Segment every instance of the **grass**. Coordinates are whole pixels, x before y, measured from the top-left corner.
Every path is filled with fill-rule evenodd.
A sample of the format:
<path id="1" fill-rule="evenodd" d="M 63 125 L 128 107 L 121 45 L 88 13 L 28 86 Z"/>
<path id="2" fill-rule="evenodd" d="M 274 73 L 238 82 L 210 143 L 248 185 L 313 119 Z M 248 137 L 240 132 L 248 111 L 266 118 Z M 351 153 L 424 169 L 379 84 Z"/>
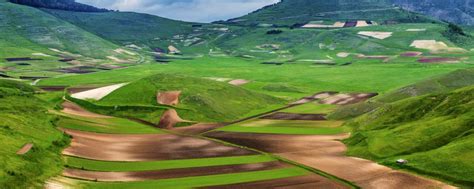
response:
<path id="1" fill-rule="evenodd" d="M 41 187 L 45 180 L 60 173 L 62 169 L 63 163 L 59 152 L 68 144 L 69 138 L 56 128 L 55 123 L 56 117 L 47 113 L 48 109 L 55 105 L 39 99 L 35 96 L 30 86 L 17 82 L 2 80 L 0 78 L 0 142 L 2 145 L 0 153 L 0 188 L 16 188 Z M 35 146 L 25 155 L 18 155 L 15 153 L 27 143 L 31 143 Z"/>
<path id="2" fill-rule="evenodd" d="M 306 94 L 312 94 L 316 92 L 328 90 L 350 92 L 378 92 L 383 93 L 438 75 L 450 72 L 459 69 L 473 67 L 469 64 L 439 64 L 399 63 L 389 64 L 362 62 L 345 67 L 319 66 L 315 66 L 307 63 L 301 64 L 288 64 L 280 66 L 275 66 L 261 65 L 258 60 L 251 60 L 229 57 L 205 57 L 193 60 L 178 60 L 167 65 L 149 64 L 123 69 L 75 76 L 53 78 L 43 80 L 38 84 L 47 86 L 62 85 L 78 85 L 119 83 L 140 80 L 138 79 L 160 73 L 173 74 L 184 74 L 194 77 L 211 77 L 245 79 L 254 81 L 251 83 L 242 87 L 271 95 L 279 95 L 277 93 L 260 89 L 264 86 L 271 83 L 285 83 L 290 86 L 297 87 L 305 93 L 285 93 L 283 97 L 291 99 L 296 99 L 302 97 Z"/>
<path id="3" fill-rule="evenodd" d="M 431 173 L 438 178 L 446 178 L 450 181 L 462 185 L 472 185 L 474 180 L 471 176 L 474 154 L 469 150 L 472 143 L 473 123 L 474 113 L 473 100 L 474 88 L 471 86 L 453 91 L 410 98 L 382 106 L 367 114 L 361 116 L 346 125 L 355 129 L 352 137 L 345 141 L 349 147 L 348 154 L 380 161 L 386 161 L 398 157 L 405 157 L 411 160 L 408 167 L 421 173 Z"/>
<path id="4" fill-rule="evenodd" d="M 268 162 L 275 161 L 272 157 L 264 155 L 253 155 L 249 156 L 222 157 L 212 158 L 191 159 L 181 160 L 154 161 L 144 162 L 110 162 L 90 160 L 83 159 L 72 157 L 66 157 L 66 166 L 73 168 L 97 171 L 112 171 L 116 172 L 119 171 L 123 172 L 128 171 L 139 171 L 160 170 L 175 169 L 186 168 L 205 167 L 212 166 L 231 165 L 248 164 Z"/>
<path id="5" fill-rule="evenodd" d="M 243 20 L 236 23 L 239 24 L 252 25 L 261 23 L 283 25 L 290 26 L 294 24 L 320 20 L 329 21 L 364 20 L 370 20 L 380 22 L 388 20 L 403 22 L 426 22 L 431 21 L 423 16 L 400 9 L 394 8 L 391 3 L 372 0 L 359 1 L 343 0 L 335 2 L 332 2 L 320 0 L 298 0 L 294 1 L 284 1 L 264 8 L 244 16 L 236 19 Z"/>
<path id="6" fill-rule="evenodd" d="M 338 109 L 329 115 L 329 119 L 348 119 L 356 117 L 382 106 L 386 103 L 396 102 L 407 98 L 431 94 L 447 92 L 464 87 L 474 85 L 474 69 L 469 68 L 454 71 L 443 75 L 434 77 L 397 89 L 392 90 L 385 94 L 376 97 L 367 102 L 351 105 L 339 107 Z"/>
<path id="7" fill-rule="evenodd" d="M 278 179 L 292 177 L 303 176 L 311 173 L 301 168 L 283 168 L 273 170 L 238 173 L 215 175 L 206 176 L 190 177 L 171 179 L 165 179 L 153 181 L 134 182 L 120 183 L 103 183 L 83 182 L 80 185 L 86 188 L 98 188 L 96 189 L 105 188 L 161 188 L 165 189 L 168 188 L 176 189 L 187 188 L 196 188 L 200 187 L 213 186 L 233 184 L 258 181 Z"/>
<path id="8" fill-rule="evenodd" d="M 120 134 L 147 134 L 164 133 L 158 129 L 148 125 L 144 125 L 140 123 L 120 118 L 85 118 L 74 116 L 68 116 L 66 117 L 61 117 L 57 124 L 59 127 L 76 130 L 84 131 L 101 133 Z"/>
<path id="9" fill-rule="evenodd" d="M 270 106 L 279 104 L 283 105 L 283 100 L 220 82 L 213 81 L 206 79 L 190 77 L 180 75 L 162 74 L 158 74 L 131 83 L 115 91 L 101 100 L 94 103 L 103 106 L 155 106 L 159 105 L 156 99 L 157 92 L 164 91 L 182 91 L 180 98 L 180 102 L 178 112 L 184 119 L 196 121 L 231 121 L 240 118 L 244 115 L 256 110 L 262 109 L 265 110 Z"/>

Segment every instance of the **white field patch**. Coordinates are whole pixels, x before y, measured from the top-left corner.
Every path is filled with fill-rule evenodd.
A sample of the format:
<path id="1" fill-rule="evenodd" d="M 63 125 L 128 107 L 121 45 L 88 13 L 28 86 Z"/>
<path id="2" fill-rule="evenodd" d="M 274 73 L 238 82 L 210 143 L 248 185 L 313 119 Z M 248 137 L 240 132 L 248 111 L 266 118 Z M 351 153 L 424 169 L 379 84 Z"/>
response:
<path id="1" fill-rule="evenodd" d="M 367 31 L 362 31 L 357 33 L 360 35 L 361 35 L 375 38 L 380 39 L 382 40 L 392 36 L 393 33 L 391 32 L 383 32 Z"/>
<path id="2" fill-rule="evenodd" d="M 357 22 L 356 28 L 357 27 L 366 27 L 370 25 L 366 23 L 368 22 L 360 20 L 358 21 Z"/>
<path id="3" fill-rule="evenodd" d="M 107 58 L 115 62 L 120 63 L 127 63 L 130 61 L 120 59 L 114 56 L 107 56 Z"/>
<path id="4" fill-rule="evenodd" d="M 168 45 L 168 50 L 170 54 L 179 54 L 182 52 L 180 50 L 175 47 L 171 45 L 169 47 Z"/>
<path id="5" fill-rule="evenodd" d="M 342 28 L 345 24 L 345 22 L 335 22 L 335 23 L 331 25 L 327 24 L 323 24 L 323 21 L 315 21 L 311 22 L 301 27 L 306 28 Z"/>
<path id="6" fill-rule="evenodd" d="M 42 53 L 32 53 L 32 56 L 39 56 L 46 57 L 50 57 L 52 56 Z"/>
<path id="7" fill-rule="evenodd" d="M 351 55 L 351 53 L 343 52 L 341 52 L 337 54 L 337 57 L 341 58 L 345 58 Z"/>
<path id="8" fill-rule="evenodd" d="M 119 49 L 114 50 L 114 52 L 121 54 L 127 54 L 133 56 L 137 55 L 136 54 L 136 53 L 131 52 L 127 50 L 119 48 Z"/>
<path id="9" fill-rule="evenodd" d="M 439 42 L 435 40 L 415 40 L 410 46 L 410 47 L 414 47 L 420 49 L 424 49 L 429 50 L 433 52 L 442 52 L 446 51 L 451 52 L 464 52 L 467 50 L 457 47 L 449 47 L 446 43 L 442 42 Z"/>
<path id="10" fill-rule="evenodd" d="M 205 79 L 207 79 L 220 82 L 227 82 L 232 80 L 232 78 L 226 78 L 212 77 L 205 77 Z"/>
<path id="11" fill-rule="evenodd" d="M 413 29 L 408 29 L 405 31 L 410 32 L 422 32 L 427 30 L 423 28 L 411 28 Z"/>
<path id="12" fill-rule="evenodd" d="M 229 82 L 228 83 L 235 86 L 239 86 L 244 85 L 248 83 L 250 83 L 250 81 L 243 79 L 235 79 L 237 80 L 233 80 Z"/>
<path id="13" fill-rule="evenodd" d="M 78 99 L 84 100 L 91 99 L 96 100 L 100 100 L 111 93 L 120 88 L 128 84 L 129 83 L 122 83 L 120 84 L 112 85 L 86 91 L 78 93 L 73 94 L 72 97 Z"/>

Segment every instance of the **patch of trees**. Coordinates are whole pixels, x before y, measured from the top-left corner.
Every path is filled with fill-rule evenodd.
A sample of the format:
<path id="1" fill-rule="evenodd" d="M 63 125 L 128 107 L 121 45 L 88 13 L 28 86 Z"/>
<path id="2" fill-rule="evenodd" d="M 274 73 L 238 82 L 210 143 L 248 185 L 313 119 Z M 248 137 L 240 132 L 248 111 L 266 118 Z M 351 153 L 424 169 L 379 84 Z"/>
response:
<path id="1" fill-rule="evenodd" d="M 474 37 L 464 31 L 463 28 L 455 24 L 451 23 L 449 23 L 446 28 L 446 30 L 442 33 L 444 37 L 448 38 L 450 41 L 461 47 L 466 48 L 474 48 Z"/>
<path id="2" fill-rule="evenodd" d="M 271 35 L 281 34 L 283 31 L 282 30 L 274 29 L 275 30 L 270 30 L 266 32 L 266 34 Z"/>
<path id="3" fill-rule="evenodd" d="M 10 2 L 18 4 L 30 6 L 38 8 L 43 8 L 56 9 L 69 11 L 84 12 L 107 12 L 110 10 L 97 8 L 96 7 L 79 3 L 75 2 L 75 0 L 10 0 Z"/>

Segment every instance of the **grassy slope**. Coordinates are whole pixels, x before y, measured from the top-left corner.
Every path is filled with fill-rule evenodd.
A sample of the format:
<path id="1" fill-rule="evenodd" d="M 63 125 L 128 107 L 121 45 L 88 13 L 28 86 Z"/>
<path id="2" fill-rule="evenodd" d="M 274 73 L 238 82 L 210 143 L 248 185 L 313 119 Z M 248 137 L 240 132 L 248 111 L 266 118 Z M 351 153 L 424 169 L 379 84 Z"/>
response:
<path id="1" fill-rule="evenodd" d="M 67 143 L 69 139 L 53 126 L 54 116 L 47 114 L 47 109 L 52 108 L 50 104 L 35 97 L 33 94 L 34 89 L 26 85 L 14 81 L 0 80 L 0 141 L 1 145 L 0 156 L 0 188 L 17 188 L 36 187 L 40 188 L 46 179 L 57 174 L 61 171 L 63 162 L 60 156 L 60 151 Z M 25 155 L 21 156 L 15 153 L 26 143 L 34 143 L 33 149 Z"/>
<path id="2" fill-rule="evenodd" d="M 432 93 L 439 93 L 446 92 L 464 87 L 469 86 L 474 84 L 474 69 L 471 68 L 467 69 L 457 70 L 444 75 L 438 76 L 421 81 L 414 84 L 391 91 L 384 95 L 377 97 L 373 100 L 366 102 L 348 106 L 344 106 L 338 109 L 330 115 L 330 118 L 335 119 L 347 119 L 356 117 L 363 114 L 371 111 L 381 106 L 385 103 L 395 102 L 401 100 L 411 97 L 420 96 Z"/>
<path id="3" fill-rule="evenodd" d="M 2 38 L 14 43 L 14 47 L 29 47 L 36 50 L 38 48 L 44 52 L 44 47 L 54 48 L 86 56 L 97 58 L 106 55 L 113 54 L 113 50 L 117 48 L 115 44 L 100 38 L 65 21 L 59 19 L 38 9 L 26 6 L 9 3 L 0 2 L 0 14 L 2 18 L 0 21 L 2 26 L 5 26 L 7 32 L 2 32 L 3 35 L 7 33 L 8 37 Z M 29 56 L 24 54 L 21 56 Z M 14 39 L 20 39 L 18 41 Z"/>
<path id="4" fill-rule="evenodd" d="M 402 156 L 411 161 L 407 166 L 424 173 L 433 173 L 434 176 L 438 176 L 460 184 L 470 185 L 474 184 L 474 178 L 471 174 L 474 170 L 474 156 L 472 152 L 474 120 L 474 87 L 472 86 L 448 92 L 410 98 L 385 105 L 367 114 L 360 116 L 348 124 L 356 130 L 351 138 L 345 141 L 349 146 L 349 154 L 382 161 L 389 159 L 395 161 L 392 159 Z"/>
<path id="5" fill-rule="evenodd" d="M 421 16 L 391 7 L 390 4 L 379 0 L 343 0 L 335 1 L 313 0 L 287 0 L 254 12 L 242 17 L 236 19 L 245 20 L 237 23 L 251 24 L 254 23 L 266 23 L 291 25 L 297 23 L 303 23 L 315 20 L 338 20 L 343 21 L 352 19 L 365 20 L 371 20 L 379 22 L 390 20 L 405 22 L 422 21 L 427 21 L 429 20 Z"/>
<path id="6" fill-rule="evenodd" d="M 181 115 L 185 119 L 190 119 L 194 121 L 230 121 L 241 117 L 255 110 L 267 108 L 272 105 L 280 105 L 284 102 L 279 99 L 247 90 L 227 84 L 206 79 L 167 74 L 159 74 L 142 79 L 131 83 L 115 91 L 97 103 L 99 105 L 116 106 L 141 106 L 158 105 L 156 101 L 156 95 L 158 91 L 182 91 L 179 108 L 191 110 L 192 111 L 183 111 L 177 110 L 185 113 Z"/>
<path id="7" fill-rule="evenodd" d="M 233 55 L 249 55 L 264 58 L 275 58 L 274 62 L 297 62 L 298 59 L 311 59 L 322 60 L 335 58 L 335 63 L 343 63 L 350 62 L 355 63 L 361 61 L 352 57 L 346 58 L 337 58 L 337 54 L 341 52 L 360 53 L 367 55 L 383 55 L 392 56 L 400 54 L 407 51 L 420 51 L 420 49 L 411 48 L 410 45 L 414 40 L 433 40 L 442 41 L 451 46 L 456 46 L 441 34 L 446 30 L 445 25 L 436 24 L 408 24 L 390 25 L 356 28 L 347 28 L 334 30 L 318 29 L 281 29 L 283 33 L 276 35 L 267 35 L 268 28 L 233 28 L 230 32 L 212 43 L 217 46 Z M 372 31 L 393 32 L 392 36 L 383 40 L 370 38 L 363 38 L 356 34 L 360 31 Z M 278 50 L 270 49 L 262 49 L 257 47 L 266 44 L 274 44 L 280 46 Z M 415 28 L 425 28 L 426 32 L 409 32 L 405 30 Z M 413 61 L 415 58 L 399 58 L 389 62 Z"/>
<path id="8" fill-rule="evenodd" d="M 131 12 L 113 12 L 95 13 L 75 12 L 44 9 L 46 11 L 57 17 L 67 21 L 108 40 L 121 44 L 130 44 L 134 43 L 138 45 L 143 44 L 153 47 L 158 47 L 165 48 L 171 44 L 163 43 L 164 39 L 169 39 L 176 35 L 188 33 L 192 31 L 192 23 L 177 21 L 146 14 L 135 13 Z"/>

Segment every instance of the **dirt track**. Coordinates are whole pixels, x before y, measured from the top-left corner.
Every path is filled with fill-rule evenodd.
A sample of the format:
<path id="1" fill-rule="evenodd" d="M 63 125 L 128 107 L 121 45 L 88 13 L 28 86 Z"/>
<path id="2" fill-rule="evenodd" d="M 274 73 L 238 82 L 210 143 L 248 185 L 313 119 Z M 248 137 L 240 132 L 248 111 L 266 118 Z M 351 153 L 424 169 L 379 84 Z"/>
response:
<path id="1" fill-rule="evenodd" d="M 238 133 L 224 132 L 213 132 L 206 134 L 206 136 L 257 149 L 267 152 L 275 153 L 280 156 L 285 158 L 314 168 L 336 176 L 343 179 L 348 180 L 363 188 L 373 189 L 377 189 L 381 188 L 388 189 L 411 188 L 415 189 L 438 188 L 455 188 L 440 182 L 423 178 L 399 171 L 396 171 L 368 160 L 345 156 L 346 146 L 338 140 L 348 138 L 348 134 L 320 136 L 310 136 L 261 134 Z"/>
<path id="2" fill-rule="evenodd" d="M 73 136 L 71 146 L 64 150 L 62 154 L 89 159 L 109 161 L 139 161 L 162 160 L 185 159 L 215 157 L 221 157 L 256 154 L 254 152 L 234 147 L 227 146 L 214 142 L 206 140 L 189 137 L 180 136 L 168 134 L 130 135 L 104 134 L 77 131 L 69 130 L 65 130 L 67 134 Z"/>
<path id="3" fill-rule="evenodd" d="M 205 167 L 189 168 L 177 169 L 165 170 L 149 171 L 127 172 L 102 172 L 90 171 L 74 169 L 67 169 L 63 172 L 63 176 L 87 180 L 94 180 L 106 182 L 115 182 L 119 181 L 121 182 L 140 181 L 162 179 L 176 178 L 211 175 L 234 173 L 243 172 L 268 170 L 281 168 L 288 167 L 288 164 L 281 163 L 277 161 L 272 162 L 258 163 L 251 164 L 233 165 L 217 166 Z"/>

